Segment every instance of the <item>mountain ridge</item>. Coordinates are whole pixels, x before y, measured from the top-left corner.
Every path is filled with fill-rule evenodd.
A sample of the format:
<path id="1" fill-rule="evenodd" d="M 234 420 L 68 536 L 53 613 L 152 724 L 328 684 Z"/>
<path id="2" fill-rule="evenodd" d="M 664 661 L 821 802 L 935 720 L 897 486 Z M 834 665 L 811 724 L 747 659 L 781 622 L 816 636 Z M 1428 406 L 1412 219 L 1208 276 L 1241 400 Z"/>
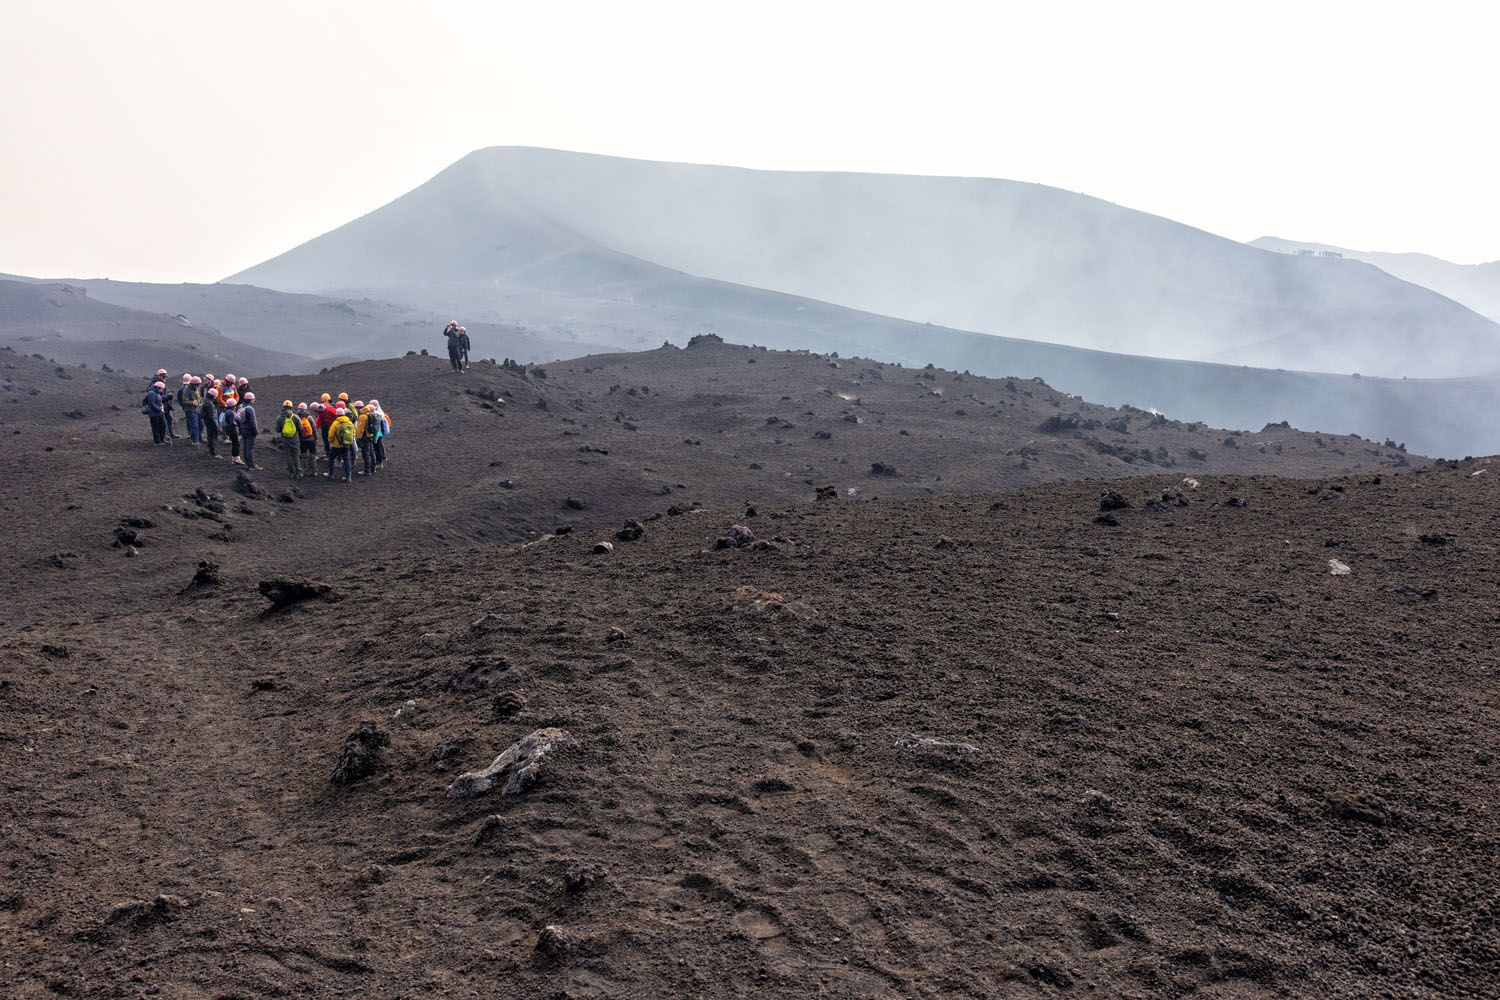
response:
<path id="1" fill-rule="evenodd" d="M 1403 280 L 1429 288 L 1493 320 L 1500 321 L 1500 260 L 1469 264 L 1456 263 L 1433 255 L 1413 252 L 1362 251 L 1324 243 L 1289 240 L 1273 236 L 1262 236 L 1247 245 L 1282 253 L 1311 252 L 1331 252 L 1375 266 Z"/>
<path id="2" fill-rule="evenodd" d="M 777 291 L 915 322 L 1125 353 L 1196 361 L 1237 351 L 1257 367 L 1308 369 L 1310 357 L 1326 370 L 1427 377 L 1500 371 L 1500 326 L 1439 294 L 1354 261 L 1336 269 L 1254 248 L 1167 219 L 1045 185 L 996 179 L 759 170 L 626 159 L 521 147 L 476 150 L 383 207 L 227 279 L 291 291 L 375 295 L 472 313 L 520 307 L 532 296 L 629 298 L 654 283 L 693 278 Z"/>

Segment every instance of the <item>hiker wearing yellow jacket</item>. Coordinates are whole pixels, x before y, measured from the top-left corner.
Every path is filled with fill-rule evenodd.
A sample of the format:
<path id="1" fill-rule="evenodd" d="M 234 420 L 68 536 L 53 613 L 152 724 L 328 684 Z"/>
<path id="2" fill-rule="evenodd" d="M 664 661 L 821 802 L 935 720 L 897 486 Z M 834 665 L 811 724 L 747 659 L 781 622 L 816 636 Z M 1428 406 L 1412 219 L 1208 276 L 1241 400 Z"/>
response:
<path id="1" fill-rule="evenodd" d="M 328 431 L 328 478 L 334 478 L 335 462 L 341 462 L 343 469 L 343 481 L 347 483 L 352 482 L 353 474 L 353 451 L 356 439 L 355 423 L 349 417 L 348 412 L 342 405 L 335 410 L 335 418 Z"/>

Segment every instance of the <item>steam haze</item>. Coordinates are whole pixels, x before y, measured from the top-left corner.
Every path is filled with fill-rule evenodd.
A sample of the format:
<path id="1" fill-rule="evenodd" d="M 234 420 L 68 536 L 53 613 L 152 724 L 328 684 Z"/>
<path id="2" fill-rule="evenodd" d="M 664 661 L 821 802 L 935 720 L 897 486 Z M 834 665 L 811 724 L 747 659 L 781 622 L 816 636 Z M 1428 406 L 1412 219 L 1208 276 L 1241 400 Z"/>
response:
<path id="1" fill-rule="evenodd" d="M 1481 4 L 1258 3 L 1254 4 L 759 4 L 753 9 L 715 4 L 303 3 L 5 3 L 0 82 L 9 96 L 0 150 L 0 272 L 163 281 L 215 280 L 279 253 L 413 188 L 474 149 L 495 145 L 549 146 L 644 158 L 747 166 L 1013 178 L 1083 192 L 1244 241 L 1269 233 L 1369 249 L 1420 251 L 1467 264 L 1498 258 L 1500 127 L 1490 103 L 1500 88 L 1493 52 L 1496 16 Z"/>

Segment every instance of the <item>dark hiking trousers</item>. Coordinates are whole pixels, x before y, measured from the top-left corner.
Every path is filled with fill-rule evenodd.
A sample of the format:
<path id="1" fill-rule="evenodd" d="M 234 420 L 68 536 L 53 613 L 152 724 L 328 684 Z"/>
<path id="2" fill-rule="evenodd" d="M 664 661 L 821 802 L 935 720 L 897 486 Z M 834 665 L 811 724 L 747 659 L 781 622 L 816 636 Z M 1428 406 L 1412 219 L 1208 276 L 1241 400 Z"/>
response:
<path id="1" fill-rule="evenodd" d="M 351 447 L 343 447 L 335 446 L 329 451 L 328 462 L 328 474 L 330 479 L 339 478 L 335 474 L 335 468 L 336 462 L 342 469 L 342 477 L 346 480 L 353 480 L 353 459 Z"/>

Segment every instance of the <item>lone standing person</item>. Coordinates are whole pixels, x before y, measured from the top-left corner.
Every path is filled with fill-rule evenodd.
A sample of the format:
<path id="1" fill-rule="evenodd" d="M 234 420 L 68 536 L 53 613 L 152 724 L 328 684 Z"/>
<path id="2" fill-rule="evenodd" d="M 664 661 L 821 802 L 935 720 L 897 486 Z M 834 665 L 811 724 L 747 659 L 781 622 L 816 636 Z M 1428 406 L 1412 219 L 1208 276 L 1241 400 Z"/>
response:
<path id="1" fill-rule="evenodd" d="M 454 373 L 459 373 L 463 370 L 462 353 L 462 343 L 463 329 L 455 319 L 445 327 L 443 332 L 447 342 L 447 349 L 451 367 Z"/>

